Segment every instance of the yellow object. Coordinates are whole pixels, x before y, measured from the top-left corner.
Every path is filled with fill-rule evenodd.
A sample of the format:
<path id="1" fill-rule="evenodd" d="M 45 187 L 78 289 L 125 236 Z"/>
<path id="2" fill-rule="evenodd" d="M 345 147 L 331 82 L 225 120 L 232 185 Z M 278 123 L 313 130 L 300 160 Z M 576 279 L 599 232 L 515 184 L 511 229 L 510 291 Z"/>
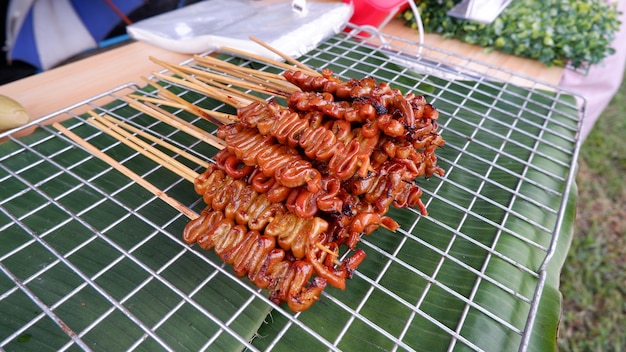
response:
<path id="1" fill-rule="evenodd" d="M 24 107 L 19 103 L 13 99 L 3 95 L 0 95 L 0 131 L 6 130 L 24 125 L 30 121 L 30 118 Z"/>

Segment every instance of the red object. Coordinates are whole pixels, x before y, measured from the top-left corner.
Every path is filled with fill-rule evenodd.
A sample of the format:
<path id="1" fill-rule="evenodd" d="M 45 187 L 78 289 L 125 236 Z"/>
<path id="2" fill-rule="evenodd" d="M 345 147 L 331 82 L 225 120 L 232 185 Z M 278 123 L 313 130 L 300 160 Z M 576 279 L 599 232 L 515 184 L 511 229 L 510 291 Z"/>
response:
<path id="1" fill-rule="evenodd" d="M 350 20 L 351 23 L 358 25 L 369 25 L 377 27 L 389 16 L 391 12 L 397 9 L 401 10 L 408 7 L 407 0 L 353 0 L 354 12 Z M 343 0 L 344 3 L 350 3 L 350 0 Z"/>
<path id="2" fill-rule="evenodd" d="M 122 20 L 126 25 L 132 25 L 132 21 L 126 16 L 124 12 L 123 12 L 110 0 L 105 0 L 105 1 L 111 8 Z"/>

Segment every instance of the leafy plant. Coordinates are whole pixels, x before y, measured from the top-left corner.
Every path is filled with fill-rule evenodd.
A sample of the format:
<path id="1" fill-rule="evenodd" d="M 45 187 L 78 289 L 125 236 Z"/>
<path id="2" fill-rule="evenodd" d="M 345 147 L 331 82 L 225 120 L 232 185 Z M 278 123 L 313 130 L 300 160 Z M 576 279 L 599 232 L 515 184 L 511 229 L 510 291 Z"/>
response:
<path id="1" fill-rule="evenodd" d="M 421 0 L 418 6 L 426 32 L 441 34 L 445 38 L 455 38 L 467 43 L 483 46 L 489 51 L 496 50 L 513 55 L 535 59 L 548 65 L 564 66 L 568 63 L 576 68 L 589 64 L 599 63 L 615 51 L 610 45 L 619 26 L 618 13 L 615 3 L 609 4 L 600 0 L 549 0 L 545 1 L 531 0 L 515 0 L 489 25 L 447 16 L 448 11 L 461 0 Z M 417 28 L 413 12 L 409 9 L 402 14 L 407 25 Z"/>

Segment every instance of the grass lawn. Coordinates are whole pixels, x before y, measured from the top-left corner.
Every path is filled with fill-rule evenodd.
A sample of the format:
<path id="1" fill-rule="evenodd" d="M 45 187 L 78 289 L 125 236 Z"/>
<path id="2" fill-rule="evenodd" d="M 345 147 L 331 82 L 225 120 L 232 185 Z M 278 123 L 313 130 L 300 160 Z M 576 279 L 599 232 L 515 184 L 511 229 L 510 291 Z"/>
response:
<path id="1" fill-rule="evenodd" d="M 561 275 L 561 289 L 564 299 L 563 313 L 559 336 L 560 351 L 626 351 L 626 183 L 623 176 L 626 172 L 626 78 L 620 89 L 600 118 L 582 147 L 577 178 L 579 192 L 576 227 L 572 245 Z"/>

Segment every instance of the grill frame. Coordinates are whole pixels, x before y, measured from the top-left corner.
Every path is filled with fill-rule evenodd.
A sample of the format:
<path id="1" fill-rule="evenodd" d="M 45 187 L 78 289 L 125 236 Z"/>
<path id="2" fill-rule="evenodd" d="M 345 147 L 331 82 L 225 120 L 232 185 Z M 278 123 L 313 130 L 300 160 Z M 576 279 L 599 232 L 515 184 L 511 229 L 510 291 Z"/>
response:
<path id="1" fill-rule="evenodd" d="M 364 29 L 354 27 L 351 33 L 339 33 L 299 59 L 316 68 L 330 67 L 341 78 L 372 75 L 400 87 L 401 91 L 435 88 L 428 94 L 443 116 L 441 126 L 443 138 L 454 140 L 440 159 L 449 173 L 440 179 L 422 183 L 431 217 L 422 217 L 413 209 L 392 212 L 402 220 L 398 245 L 377 240 L 390 235 L 376 233 L 362 240 L 363 248 L 383 264 L 378 272 L 368 267 L 356 271 L 354 280 L 367 288 L 361 299 L 352 303 L 342 293 L 327 289 L 317 305 L 339 309 L 347 322 L 337 331 L 330 333 L 310 324 L 309 311 L 295 314 L 266 300 L 264 293 L 235 275 L 214 255 L 184 244 L 179 237 L 185 218 L 163 205 L 161 201 L 81 149 L 46 124 L 49 120 L 68 119 L 67 128 L 85 133 L 85 138 L 155 183 L 167 193 L 176 194 L 191 208 L 199 212 L 202 204 L 185 180 L 167 177 L 167 170 L 144 161 L 138 153 L 123 151 L 121 145 L 90 126 L 82 113 L 89 108 L 129 121 L 199 155 L 211 155 L 214 150 L 157 123 L 147 122 L 140 112 L 129 112 L 129 108 L 119 97 L 144 88 L 132 82 L 32 122 L 39 129 L 30 136 L 17 138 L 13 131 L 1 134 L 10 153 L 0 157 L 0 184 L 11 192 L 2 191 L 0 231 L 25 242 L 6 244 L 0 255 L 0 305 L 6 308 L 25 303 L 36 313 L 26 314 L 31 319 L 0 329 L 0 348 L 12 348 L 38 339 L 37 334 L 51 330 L 59 338 L 47 346 L 56 349 L 99 349 L 95 343 L 114 317 L 128 324 L 131 345 L 110 345 L 127 349 L 163 348 L 167 350 L 229 348 L 234 344 L 245 350 L 280 350 L 298 345 L 293 336 L 303 334 L 326 350 L 340 350 L 356 338 L 355 331 L 374 331 L 386 350 L 419 350 L 410 333 L 415 319 L 425 319 L 450 340 L 442 343 L 444 350 L 481 350 L 489 348 L 466 337 L 467 320 L 476 314 L 485 316 L 514 337 L 506 344 L 522 351 L 528 349 L 551 265 L 558 265 L 557 252 L 569 224 L 563 223 L 571 206 L 575 167 L 579 148 L 578 129 L 584 110 L 584 99 L 554 86 L 445 51 L 379 33 L 364 34 Z M 492 246 L 498 246 L 499 238 L 511 236 L 540 256 L 533 261 L 534 268 L 482 242 L 463 228 L 468 218 L 487 222 L 497 233 Z M 510 296 L 529 313 L 523 322 L 511 322 L 473 299 L 484 284 Z M 410 316 L 396 334 L 380 326 L 367 302 L 385 300 L 405 308 Z M 431 291 L 457 299 L 464 307 L 454 327 L 442 317 L 428 314 L 422 306 Z M 486 273 L 492 261 L 501 261 L 536 280 L 536 285 L 522 293 Z M 384 284 L 394 270 L 404 270 L 427 284 L 411 300 Z M 192 309 L 194 329 L 203 319 L 213 327 L 197 332 L 205 341 L 197 345 L 185 343 L 185 333 L 175 338 L 170 335 Z M 438 275 L 451 264 L 475 280 L 467 298 Z M 408 262 L 406 248 L 418 246 L 440 258 L 431 273 Z M 507 187 L 473 170 L 463 162 L 469 156 L 474 163 L 488 163 L 489 172 L 519 176 L 522 181 Z M 454 252 L 458 242 L 485 252 L 484 264 L 475 269 Z M 40 291 L 48 287 L 42 281 L 63 277 L 64 270 L 80 283 L 67 282 L 70 291 L 51 295 Z M 206 300 L 216 297 L 213 287 L 229 287 L 236 295 L 223 311 Z M 510 219 L 520 219 L 541 233 L 540 241 L 507 228 Z M 451 237 L 443 245 L 418 234 L 426 222 L 428 228 L 444 229 Z M 209 104 L 212 109 L 229 111 L 228 107 L 172 86 L 168 87 L 199 105 Z M 138 271 L 135 286 L 112 289 L 108 287 L 125 276 L 116 271 L 129 268 Z M 251 315 L 263 329 L 273 324 L 279 330 L 249 335 L 240 327 Z M 114 232 L 134 238 L 126 223 L 145 224 L 146 237 L 131 244 Z M 51 206 L 63 219 L 47 225 L 32 220 Z M 545 163 L 555 155 L 553 162 L 569 170 L 564 174 L 553 174 L 534 164 L 536 158 Z M 435 214 L 441 203 L 459 212 L 461 221 L 455 223 Z M 559 203 L 544 204 L 529 197 L 525 186 L 547 193 L 548 199 L 561 198 Z M 447 186 L 472 196 L 468 203 L 442 197 Z M 502 205 L 482 191 L 491 188 L 513 195 L 510 202 Z M 85 231 L 77 245 L 57 238 L 68 231 L 64 227 Z M 151 299 L 168 307 L 162 314 L 134 308 Z M 505 211 L 500 222 L 474 209 L 477 204 Z M 177 271 L 185 262 L 210 271 L 207 276 Z M 93 306 L 105 311 L 89 313 L 85 324 L 70 312 Z M 457 176 L 457 170 L 475 177 L 481 183 L 474 191 Z M 126 211 L 117 220 L 97 220 L 102 211 Z M 502 159 L 525 166 L 520 174 L 499 164 Z M 555 185 L 546 186 L 529 175 L 543 172 Z M 494 135 L 502 136 L 502 145 L 494 147 L 484 139 Z M 95 199 L 82 209 L 72 207 L 72 200 Z M 90 258 L 101 246 L 109 259 Z M 549 218 L 535 221 L 532 217 L 536 211 L 545 212 Z M 518 202 L 533 209 L 531 215 L 517 209 Z M 493 161 L 473 150 L 493 151 Z M 524 150 L 527 160 L 517 156 L 511 146 Z M 39 255 L 34 270 L 23 265 Z M 51 176 L 36 175 L 37 169 L 51 169 Z M 230 61 L 247 66 L 247 59 L 232 57 Z M 502 116 L 512 116 L 511 126 L 497 119 Z M 548 118 L 533 115 L 534 110 L 548 111 Z M 212 128 L 199 119 L 187 116 L 193 123 Z M 187 275 L 198 281 L 194 286 L 180 277 Z M 161 290 L 168 293 L 166 298 L 149 296 Z M 458 128 L 456 124 L 473 127 L 470 133 Z M 164 252 L 159 258 L 152 258 L 150 251 Z M 484 118 L 473 122 L 472 117 L 485 113 Z M 533 146 L 523 145 L 528 139 L 537 141 Z M 160 210 L 169 217 L 154 217 Z M 531 97 L 542 101 L 534 107 Z M 574 97 L 562 103 L 562 96 Z M 36 205 L 27 211 L 25 204 Z M 60 175 L 61 185 L 54 184 Z M 493 104 L 482 104 L 492 98 Z"/>

